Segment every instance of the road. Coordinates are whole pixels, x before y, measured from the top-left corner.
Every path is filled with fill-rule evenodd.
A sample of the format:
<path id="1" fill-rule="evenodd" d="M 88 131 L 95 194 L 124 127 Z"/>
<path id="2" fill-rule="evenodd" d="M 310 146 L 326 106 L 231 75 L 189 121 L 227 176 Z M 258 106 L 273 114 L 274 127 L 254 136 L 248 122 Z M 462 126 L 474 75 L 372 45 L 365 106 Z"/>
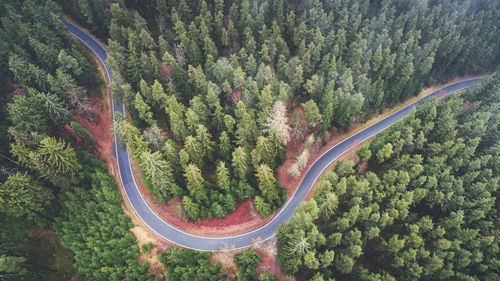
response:
<path id="1" fill-rule="evenodd" d="M 469 80 L 461 81 L 442 88 L 417 101 L 412 103 L 346 139 L 329 150 L 316 160 L 309 170 L 295 193 L 278 212 L 274 219 L 267 224 L 255 230 L 240 235 L 216 238 L 193 235 L 177 229 L 161 219 L 148 205 L 141 194 L 133 176 L 129 152 L 121 149 L 119 142 L 114 143 L 121 181 L 127 198 L 138 216 L 152 231 L 171 242 L 186 248 L 203 251 L 215 251 L 228 248 L 235 249 L 242 248 L 252 245 L 256 238 L 266 240 L 274 236 L 275 232 L 280 224 L 286 222 L 294 214 L 295 210 L 306 197 L 312 187 L 324 170 L 334 161 L 349 150 L 352 146 L 368 139 L 387 128 L 410 113 L 412 109 L 418 105 L 420 101 L 436 96 L 446 95 L 464 89 L 476 82 L 481 78 L 474 78 Z M 97 40 L 75 25 L 65 20 L 68 30 L 91 50 L 101 62 L 105 70 L 109 83 L 113 77 L 106 63 L 107 51 Z M 123 104 L 113 98 L 113 112 L 125 113 L 125 108 Z"/>

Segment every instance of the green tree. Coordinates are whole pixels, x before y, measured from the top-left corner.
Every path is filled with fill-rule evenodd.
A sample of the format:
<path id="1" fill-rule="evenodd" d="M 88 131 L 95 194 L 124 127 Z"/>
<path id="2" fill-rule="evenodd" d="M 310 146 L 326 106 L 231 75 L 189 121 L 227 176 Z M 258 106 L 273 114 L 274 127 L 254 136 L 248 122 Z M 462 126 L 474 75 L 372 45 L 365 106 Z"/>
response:
<path id="1" fill-rule="evenodd" d="M 42 177 L 47 179 L 57 185 L 61 184 L 65 186 L 71 183 L 76 183 L 80 177 L 78 174 L 81 168 L 73 148 L 63 140 L 57 140 L 52 137 L 47 137 L 40 141 L 38 149 L 30 155 L 31 160 L 34 164 L 35 168 L 39 171 Z"/>
<path id="2" fill-rule="evenodd" d="M 159 81 L 155 80 L 153 85 L 151 89 L 152 97 L 155 103 L 160 106 L 165 107 L 167 102 L 168 97 L 165 93 L 162 85 Z"/>
<path id="3" fill-rule="evenodd" d="M 270 167 L 273 168 L 277 165 L 275 160 L 277 156 L 276 150 L 273 144 L 270 139 L 263 136 L 260 136 L 257 138 L 256 149 L 258 157 L 258 163 L 262 162 L 266 164 Z"/>
<path id="4" fill-rule="evenodd" d="M 78 61 L 74 57 L 69 54 L 68 55 L 64 49 L 61 49 L 58 56 L 58 61 L 59 67 L 60 67 L 66 72 L 73 73 L 71 74 L 77 75 L 81 75 L 83 71 Z"/>
<path id="5" fill-rule="evenodd" d="M 192 136 L 189 136 L 185 138 L 185 144 L 184 144 L 186 152 L 187 152 L 191 161 L 196 163 L 201 166 L 203 164 L 204 156 L 205 156 L 202 149 L 201 145 L 197 138 L 196 138 Z"/>
<path id="6" fill-rule="evenodd" d="M 304 111 L 307 121 L 311 127 L 315 127 L 322 122 L 322 116 L 319 111 L 319 109 L 314 100 L 309 100 L 309 101 L 305 103 L 302 105 L 304 110 Z"/>
<path id="7" fill-rule="evenodd" d="M 256 280 L 254 273 L 254 269 L 258 264 L 262 262 L 262 258 L 258 255 L 256 251 L 252 249 L 246 250 L 235 255 L 232 261 L 238 266 L 238 270 L 237 275 L 239 279 L 243 281 L 250 280 Z"/>
<path id="8" fill-rule="evenodd" d="M 382 163 L 389 158 L 390 158 L 393 152 L 393 146 L 391 143 L 387 143 L 387 144 L 377 151 L 376 155 L 379 163 Z"/>
<path id="9" fill-rule="evenodd" d="M 0 255 L 0 277 L 4 280 L 36 280 L 36 276 L 25 267 L 22 266 L 26 261 L 25 257 L 10 256 L 4 255 Z"/>
<path id="10" fill-rule="evenodd" d="M 167 279 L 172 280 L 182 280 L 186 279 L 193 280 L 212 280 L 216 281 L 221 280 L 229 280 L 220 274 L 222 266 L 219 262 L 211 263 L 209 260 L 211 254 L 207 252 L 202 252 L 190 250 L 183 250 L 175 248 L 165 252 L 158 260 L 168 268 L 165 274 Z"/>
<path id="11" fill-rule="evenodd" d="M 230 139 L 228 133 L 225 131 L 223 131 L 219 137 L 219 148 L 220 154 L 225 161 L 229 160 L 231 156 L 231 149 L 232 147 Z"/>
<path id="12" fill-rule="evenodd" d="M 188 196 L 184 196 L 182 202 L 183 207 L 189 217 L 195 220 L 199 219 L 201 215 L 200 205 L 198 203 L 194 202 L 192 198 Z"/>
<path id="13" fill-rule="evenodd" d="M 0 185 L 0 200 L 1 204 L 0 211 L 1 212 L 7 215 L 16 216 L 22 216 L 31 212 L 39 212 L 43 210 L 46 205 L 48 205 L 54 196 L 50 190 L 44 187 L 27 173 L 16 172 L 16 174 L 10 175 L 4 183 Z"/>
<path id="14" fill-rule="evenodd" d="M 226 168 L 225 163 L 226 162 L 220 161 L 219 161 L 217 165 L 216 172 L 217 176 L 218 184 L 222 189 L 228 190 L 230 186 L 230 177 L 229 170 Z"/>
<path id="15" fill-rule="evenodd" d="M 153 124 L 153 114 L 149 106 L 143 99 L 140 93 L 138 92 L 137 92 L 134 105 L 135 105 L 135 107 L 139 113 L 139 117 L 143 120 L 149 124 Z"/>
<path id="16" fill-rule="evenodd" d="M 258 186 L 261 192 L 263 197 L 269 202 L 280 202 L 279 190 L 276 185 L 276 180 L 273 174 L 272 170 L 269 166 L 265 164 L 261 164 L 256 171 L 256 176 L 258 180 Z"/>
<path id="17" fill-rule="evenodd" d="M 140 160 L 140 164 L 142 169 L 147 177 L 148 180 L 151 184 L 153 190 L 151 191 L 160 202 L 165 202 L 171 197 L 173 192 L 176 188 L 174 187 L 175 183 L 173 180 L 172 169 L 169 162 L 163 159 L 162 155 L 159 151 L 152 153 L 148 151 L 142 153 Z"/>
<path id="18" fill-rule="evenodd" d="M 200 169 L 194 164 L 189 164 L 185 169 L 184 175 L 186 179 L 187 184 L 187 188 L 189 191 L 191 196 L 198 202 L 203 202 L 207 197 L 206 191 L 203 185 L 204 181 Z"/>
<path id="19" fill-rule="evenodd" d="M 249 159 L 248 154 L 244 148 L 240 146 L 233 151 L 232 156 L 232 166 L 234 169 L 234 171 L 238 176 L 240 180 L 245 180 L 247 176 L 249 169 Z"/>
<path id="20" fill-rule="evenodd" d="M 372 155 L 371 149 L 370 151 L 368 147 L 369 146 L 362 146 L 357 152 L 357 154 L 360 159 L 360 161 L 364 162 L 369 161 Z"/>
<path id="21" fill-rule="evenodd" d="M 13 98 L 13 102 L 9 103 L 7 109 L 9 114 L 9 118 L 16 129 L 25 132 L 29 132 L 33 131 L 38 132 L 46 132 L 49 130 L 48 115 L 46 114 L 38 108 L 34 107 L 30 99 L 26 97 L 17 95 Z"/>
<path id="22" fill-rule="evenodd" d="M 208 131 L 206 127 L 202 125 L 198 125 L 198 127 L 196 130 L 196 137 L 197 143 L 199 143 L 200 147 L 203 157 L 208 157 L 211 161 L 212 157 L 212 153 L 214 145 L 214 143 L 211 139 L 211 135 Z"/>
<path id="23" fill-rule="evenodd" d="M 273 210 L 272 205 L 269 203 L 263 198 L 257 195 L 254 199 L 254 204 L 256 209 L 260 216 L 264 217 L 268 217 L 272 214 Z"/>

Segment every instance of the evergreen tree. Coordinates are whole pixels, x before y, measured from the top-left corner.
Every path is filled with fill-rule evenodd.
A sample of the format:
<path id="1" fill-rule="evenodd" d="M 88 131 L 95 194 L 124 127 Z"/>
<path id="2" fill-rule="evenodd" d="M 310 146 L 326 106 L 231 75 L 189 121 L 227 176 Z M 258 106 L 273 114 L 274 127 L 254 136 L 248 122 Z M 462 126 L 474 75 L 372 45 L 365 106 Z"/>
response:
<path id="1" fill-rule="evenodd" d="M 207 197 L 206 191 L 203 185 L 204 181 L 200 169 L 194 164 L 189 164 L 185 169 L 184 174 L 187 184 L 187 188 L 191 196 L 198 202 L 203 202 Z"/>
<path id="2" fill-rule="evenodd" d="M 18 216 L 22 216 L 30 212 L 41 212 L 47 204 L 53 199 L 53 195 L 51 191 L 32 178 L 29 174 L 17 172 L 16 174 L 10 175 L 6 181 L 0 186 L 0 201 L 2 202 L 0 210 L 3 213 L 7 215 Z"/>

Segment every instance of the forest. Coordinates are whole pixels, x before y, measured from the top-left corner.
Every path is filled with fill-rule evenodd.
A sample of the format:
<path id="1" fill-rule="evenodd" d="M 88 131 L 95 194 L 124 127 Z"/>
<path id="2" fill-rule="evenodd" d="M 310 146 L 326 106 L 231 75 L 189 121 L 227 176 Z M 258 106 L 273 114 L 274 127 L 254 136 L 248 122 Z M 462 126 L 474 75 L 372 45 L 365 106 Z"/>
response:
<path id="1" fill-rule="evenodd" d="M 2 93 L 0 97 L 0 154 L 1 158 L 0 189 L 0 280 L 38 280 L 42 279 L 36 268 L 27 264 L 23 246 L 30 237 L 30 232 L 40 227 L 53 227 L 63 246 L 72 251 L 75 258 L 74 266 L 78 274 L 85 276 L 90 280 L 121 280 L 126 272 L 126 280 L 147 280 L 147 264 L 139 265 L 136 260 L 139 252 L 134 235 L 129 232 L 131 221 L 121 208 L 122 200 L 113 178 L 107 172 L 97 158 L 76 145 L 79 139 L 92 146 L 92 139 L 78 121 L 76 116 L 93 119 L 93 112 L 89 110 L 89 99 L 87 89 L 95 85 L 97 71 L 94 63 L 67 33 L 66 28 L 60 18 L 62 11 L 59 5 L 51 1 L 43 1 L 43 5 L 34 1 L 13 2 L 0 1 L 1 26 L 0 33 L 1 54 L 0 73 L 2 77 Z M 8 91 L 7 79 L 15 82 L 15 91 Z"/>
<path id="2" fill-rule="evenodd" d="M 500 176 L 500 74 L 498 73 L 458 97 L 451 97 L 443 102 L 430 101 L 421 106 L 405 120 L 393 126 L 357 151 L 358 163 L 348 159 L 340 163 L 325 175 L 311 200 L 304 202 L 289 223 L 281 226 L 277 234 L 279 252 L 276 258 L 286 273 L 306 276 L 311 280 L 400 280 L 497 280 L 500 275 L 498 266 L 499 246 L 498 203 L 497 199 Z"/>
<path id="3" fill-rule="evenodd" d="M 57 242 L 68 251 L 74 272 L 84 280 L 152 280 L 149 262 L 137 262 L 142 251 L 131 229 L 135 224 L 124 212 L 122 195 L 108 169 L 110 159 L 99 159 L 99 146 L 83 124 L 98 122 L 91 101 L 104 85 L 97 66 L 89 52 L 69 34 L 62 18 L 68 16 L 106 43 L 113 77 L 111 93 L 127 106 L 128 115 L 116 114 L 112 129 L 140 166 L 143 181 L 156 200 L 163 204 L 178 197 L 190 222 L 228 216 L 241 201 L 250 200 L 261 217 L 270 217 L 287 200 L 287 192 L 278 181 L 277 170 L 284 163 L 289 145 L 303 147 L 288 171 L 288 177 L 299 178 L 310 160 L 310 146 L 324 144 L 333 135 L 348 132 L 351 126 L 365 122 L 377 114 L 419 93 L 422 88 L 464 75 L 488 73 L 489 77 L 460 96 L 425 103 L 421 108 L 359 149 L 355 158 L 340 162 L 322 178 L 313 198 L 303 203 L 293 218 L 277 230 L 277 260 L 283 273 L 301 280 L 497 280 L 499 241 L 497 192 L 499 176 L 499 113 L 500 3 L 494 0 L 255 0 L 110 0 L 0 0 L 0 280 L 45 280 L 45 269 L 34 264 L 27 245 L 41 229 L 54 231 Z M 172 248 L 158 257 L 168 280 L 279 280 L 275 274 L 255 270 L 263 260 L 254 249 L 237 252 L 232 261 L 237 269 L 229 273 L 207 253 Z"/>
<path id="4" fill-rule="evenodd" d="M 225 1 L 221 0 L 209 1 L 116 1 L 106 11 L 98 1 L 72 1 L 72 14 L 97 34 L 106 37 L 110 54 L 109 62 L 114 73 L 113 94 L 123 99 L 133 119 L 116 116 L 115 131 L 132 152 L 142 169 L 147 187 L 159 202 L 166 202 L 173 197 L 181 197 L 184 211 L 194 222 L 204 218 L 221 218 L 234 211 L 236 202 L 252 198 L 260 216 L 268 217 L 286 200 L 286 193 L 276 179 L 276 168 L 283 163 L 288 142 L 300 143 L 313 134 L 312 142 L 322 143 L 334 127 L 338 131 L 348 129 L 351 124 L 363 121 L 387 106 L 405 100 L 435 79 L 472 73 L 493 67 L 498 63 L 499 30 L 491 25 L 499 20 L 498 1 L 419 1 L 418 6 L 411 1 L 282 1 Z M 308 162 L 309 151 L 305 148 L 289 172 L 291 177 L 298 177 Z"/>

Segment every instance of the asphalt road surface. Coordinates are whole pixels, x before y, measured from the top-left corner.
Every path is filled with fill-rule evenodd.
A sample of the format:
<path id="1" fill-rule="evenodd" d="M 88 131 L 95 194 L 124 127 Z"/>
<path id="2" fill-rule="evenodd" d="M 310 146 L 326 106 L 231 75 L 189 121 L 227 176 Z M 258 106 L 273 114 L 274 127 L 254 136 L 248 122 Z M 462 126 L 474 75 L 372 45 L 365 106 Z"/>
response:
<path id="1" fill-rule="evenodd" d="M 308 193 L 321 174 L 333 161 L 346 152 L 353 146 L 370 138 L 408 115 L 414 107 L 418 106 L 418 100 L 350 137 L 333 147 L 319 158 L 312 166 L 304 178 L 296 192 L 280 209 L 274 219 L 264 226 L 244 234 L 233 236 L 215 238 L 192 235 L 176 228 L 163 221 L 146 203 L 137 186 L 131 169 L 129 152 L 122 150 L 119 142 L 114 145 L 122 184 L 127 197 L 138 216 L 150 229 L 169 241 L 186 248 L 204 251 L 215 251 L 229 248 L 234 249 L 242 248 L 252 245 L 258 238 L 265 240 L 273 237 L 279 225 L 287 221 L 294 214 L 295 210 L 306 197 Z M 103 65 L 107 74 L 108 82 L 112 80 L 112 74 L 106 63 L 107 52 L 103 46 L 87 33 L 75 25 L 65 20 L 69 31 L 95 53 Z M 455 83 L 442 88 L 423 98 L 424 100 L 435 96 L 440 97 L 464 89 L 477 82 L 480 77 Z M 124 105 L 119 101 L 113 99 L 113 111 L 124 114 L 125 110 Z"/>

